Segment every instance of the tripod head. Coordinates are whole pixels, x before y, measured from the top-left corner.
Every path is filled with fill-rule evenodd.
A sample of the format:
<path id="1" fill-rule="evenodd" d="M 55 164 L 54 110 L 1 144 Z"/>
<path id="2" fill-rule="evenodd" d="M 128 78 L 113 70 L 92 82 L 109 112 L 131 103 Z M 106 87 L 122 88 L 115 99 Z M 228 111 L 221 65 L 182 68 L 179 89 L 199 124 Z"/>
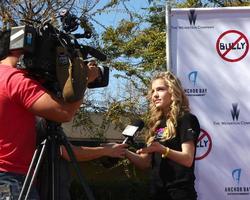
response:
<path id="1" fill-rule="evenodd" d="M 61 123 L 53 121 L 48 120 L 40 117 L 36 117 L 36 122 L 37 140 L 37 144 L 39 144 L 45 139 L 48 137 L 53 136 L 65 136 L 64 131 L 63 133 L 63 128 L 61 127 Z"/>

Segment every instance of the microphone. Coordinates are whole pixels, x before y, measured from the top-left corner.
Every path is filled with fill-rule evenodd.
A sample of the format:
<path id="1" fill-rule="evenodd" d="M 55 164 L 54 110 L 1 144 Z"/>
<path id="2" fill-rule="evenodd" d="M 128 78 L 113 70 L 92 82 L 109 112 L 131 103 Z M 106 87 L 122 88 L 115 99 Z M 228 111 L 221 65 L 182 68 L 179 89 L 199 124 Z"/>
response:
<path id="1" fill-rule="evenodd" d="M 124 144 L 128 142 L 128 140 L 132 140 L 133 142 L 133 138 L 137 132 L 139 132 L 144 127 L 144 123 L 141 119 L 134 121 L 131 125 L 127 125 L 123 132 L 122 133 L 123 136 L 125 136 L 125 140 L 121 143 Z M 103 158 L 101 158 L 101 162 L 104 167 L 109 168 L 110 168 L 116 165 L 119 160 L 119 158 L 105 157 Z"/>
<path id="2" fill-rule="evenodd" d="M 123 142 L 121 143 L 123 144 L 127 143 L 129 139 L 130 140 L 133 141 L 133 139 L 136 134 L 137 133 L 142 130 L 142 129 L 144 126 L 144 122 L 140 119 L 137 120 L 132 123 L 132 125 L 127 125 L 123 132 L 122 133 L 123 136 L 125 136 L 125 138 Z"/>

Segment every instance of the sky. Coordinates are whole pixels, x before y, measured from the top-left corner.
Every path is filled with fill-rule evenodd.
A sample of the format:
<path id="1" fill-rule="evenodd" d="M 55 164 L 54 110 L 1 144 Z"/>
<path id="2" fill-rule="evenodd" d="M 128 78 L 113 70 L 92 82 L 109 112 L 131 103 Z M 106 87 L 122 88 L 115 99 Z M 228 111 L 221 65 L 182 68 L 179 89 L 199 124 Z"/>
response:
<path id="1" fill-rule="evenodd" d="M 112 26 L 118 25 L 117 24 L 121 19 L 128 18 L 128 16 L 125 11 L 124 7 L 121 6 L 121 5 L 117 8 L 113 9 L 113 12 L 110 12 L 110 14 L 104 15 L 103 14 L 98 17 L 98 15 L 96 18 L 98 21 L 104 24 Z M 139 13 L 143 13 L 142 8 L 148 7 L 148 0 L 131 0 L 126 3 L 126 5 L 129 10 Z M 100 7 L 104 5 L 111 0 L 102 0 L 98 3 Z"/>
<path id="2" fill-rule="evenodd" d="M 110 78 L 108 87 L 107 88 L 91 89 L 87 91 L 89 98 L 97 103 L 102 101 L 102 99 L 105 99 L 106 95 L 110 96 L 109 95 L 113 98 L 119 99 L 120 91 L 125 87 L 125 83 L 124 80 L 115 78 L 114 79 L 113 75 L 120 72 L 115 70 L 111 70 L 109 78 Z M 129 19 L 129 16 L 125 11 L 124 7 L 120 6 L 117 8 L 113 9 L 110 13 L 97 16 L 95 16 L 95 19 L 100 23 L 106 26 L 109 26 L 116 27 L 121 19 Z M 141 13 L 145 12 L 142 8 L 148 7 L 149 5 L 148 0 L 133 0 L 126 2 L 126 7 L 127 5 L 128 9 L 137 13 Z M 99 33 L 103 32 L 104 30 L 100 25 L 96 24 L 94 24 L 95 30 Z M 101 7 L 111 0 L 101 0 L 98 5 L 100 7 Z"/>

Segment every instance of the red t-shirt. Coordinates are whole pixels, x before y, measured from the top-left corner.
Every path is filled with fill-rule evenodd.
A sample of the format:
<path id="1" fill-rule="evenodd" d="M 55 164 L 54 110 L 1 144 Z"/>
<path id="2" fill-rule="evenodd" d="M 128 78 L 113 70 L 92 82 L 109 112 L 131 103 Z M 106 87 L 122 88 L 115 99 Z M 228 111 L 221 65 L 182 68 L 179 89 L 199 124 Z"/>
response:
<path id="1" fill-rule="evenodd" d="M 27 73 L 12 67 L 4 65 L 0 65 L 0 171 L 5 171 L 23 174 L 27 173 L 35 148 L 36 143 L 35 116 L 30 112 L 28 110 L 36 100 L 44 94 L 45 90 L 40 83 L 27 77 Z"/>

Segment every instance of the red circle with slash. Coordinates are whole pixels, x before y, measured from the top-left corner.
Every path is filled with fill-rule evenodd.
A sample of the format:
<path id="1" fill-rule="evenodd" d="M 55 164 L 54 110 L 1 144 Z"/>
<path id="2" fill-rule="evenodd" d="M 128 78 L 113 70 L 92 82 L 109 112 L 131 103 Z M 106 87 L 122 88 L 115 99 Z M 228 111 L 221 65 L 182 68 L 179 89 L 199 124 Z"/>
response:
<path id="1" fill-rule="evenodd" d="M 228 30 L 220 35 L 216 43 L 216 49 L 221 58 L 229 62 L 235 62 L 239 61 L 244 58 L 247 54 L 249 49 L 249 43 L 247 38 L 242 32 L 235 30 Z M 227 44 L 222 43 L 226 40 Z M 229 57 L 233 55 L 235 56 L 233 57 Z M 222 46 L 221 45 L 221 44 L 225 44 Z"/>
<path id="2" fill-rule="evenodd" d="M 200 129 L 201 133 L 198 139 L 197 144 L 197 145 L 200 144 L 206 140 L 208 144 L 207 146 L 201 148 L 205 149 L 202 153 L 201 152 L 199 156 L 198 154 L 199 152 L 197 148 L 197 150 L 195 160 L 200 160 L 206 157 L 210 152 L 212 148 L 212 140 L 210 136 L 205 130 L 201 129 L 201 131 Z"/>

